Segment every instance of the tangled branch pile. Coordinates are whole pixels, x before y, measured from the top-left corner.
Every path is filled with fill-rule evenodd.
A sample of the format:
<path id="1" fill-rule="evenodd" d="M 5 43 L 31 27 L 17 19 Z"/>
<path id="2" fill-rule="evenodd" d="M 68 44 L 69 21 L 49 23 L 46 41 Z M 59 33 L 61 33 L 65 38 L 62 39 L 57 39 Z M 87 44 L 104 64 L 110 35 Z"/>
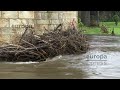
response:
<path id="1" fill-rule="evenodd" d="M 63 55 L 76 54 L 85 53 L 88 49 L 89 45 L 88 44 L 85 36 L 76 30 L 74 29 L 69 29 L 65 31 L 62 31 L 64 30 L 58 28 L 59 26 L 57 28 L 52 31 L 48 32 L 49 33 L 45 33 L 42 35 L 35 35 L 32 33 L 27 33 L 31 31 L 29 30 L 31 29 L 27 28 L 26 29 L 20 40 L 18 45 L 9 45 L 2 47 L 0 47 L 0 61 L 43 61 L 47 59 L 45 58 L 50 58 L 59 55 Z"/>

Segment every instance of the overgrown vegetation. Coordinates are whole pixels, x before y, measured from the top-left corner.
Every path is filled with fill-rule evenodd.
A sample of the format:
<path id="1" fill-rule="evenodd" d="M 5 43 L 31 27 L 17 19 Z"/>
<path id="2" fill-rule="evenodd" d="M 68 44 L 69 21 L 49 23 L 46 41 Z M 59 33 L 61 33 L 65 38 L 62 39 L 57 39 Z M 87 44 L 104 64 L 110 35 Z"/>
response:
<path id="1" fill-rule="evenodd" d="M 81 31 L 82 29 L 84 26 L 85 25 L 81 22 L 81 18 L 78 18 L 78 27 Z"/>

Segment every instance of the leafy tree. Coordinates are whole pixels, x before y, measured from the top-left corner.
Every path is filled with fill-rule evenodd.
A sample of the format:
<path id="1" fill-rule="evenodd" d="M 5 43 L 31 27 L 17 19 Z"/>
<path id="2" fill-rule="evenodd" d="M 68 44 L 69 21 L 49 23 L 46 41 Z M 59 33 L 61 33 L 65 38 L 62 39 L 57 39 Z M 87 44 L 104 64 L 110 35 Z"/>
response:
<path id="1" fill-rule="evenodd" d="M 79 19 L 78 17 L 78 26 L 81 30 L 84 25 L 81 21 L 80 17 Z"/>
<path id="2" fill-rule="evenodd" d="M 116 27 L 118 25 L 119 17 L 116 13 L 113 17 L 113 22 L 114 20 Z"/>

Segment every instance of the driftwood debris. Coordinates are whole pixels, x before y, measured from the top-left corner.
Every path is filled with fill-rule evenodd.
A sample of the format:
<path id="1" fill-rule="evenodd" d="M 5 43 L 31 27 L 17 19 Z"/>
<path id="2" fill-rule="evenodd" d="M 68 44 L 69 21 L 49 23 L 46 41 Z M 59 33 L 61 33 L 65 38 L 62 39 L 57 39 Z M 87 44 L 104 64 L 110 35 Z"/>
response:
<path id="1" fill-rule="evenodd" d="M 85 53 L 88 49 L 89 45 L 88 44 L 85 36 L 76 30 L 70 29 L 65 31 L 61 29 L 62 30 L 57 29 L 61 26 L 61 24 L 51 32 L 45 33 L 42 35 L 35 35 L 32 33 L 28 33 L 32 35 L 28 35 L 27 32 L 30 29 L 28 28 L 27 27 L 18 44 L 19 45 L 15 45 L 11 44 L 3 47 L 0 47 L 0 61 L 13 61 L 11 62 L 22 61 L 24 62 L 29 61 L 44 61 L 48 58 L 51 58 L 58 55 L 62 55 L 77 54 Z"/>

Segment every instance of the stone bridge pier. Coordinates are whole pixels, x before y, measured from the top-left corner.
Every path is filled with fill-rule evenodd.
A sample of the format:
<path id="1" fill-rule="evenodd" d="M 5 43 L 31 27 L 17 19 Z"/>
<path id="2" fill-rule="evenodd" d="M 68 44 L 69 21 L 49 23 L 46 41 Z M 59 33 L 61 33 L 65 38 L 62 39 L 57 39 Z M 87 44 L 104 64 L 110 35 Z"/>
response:
<path id="1" fill-rule="evenodd" d="M 75 20 L 76 23 L 78 19 L 78 12 L 76 11 L 0 11 L 0 45 L 2 45 L 4 43 L 13 43 L 13 44 L 18 42 L 22 34 L 24 33 L 25 29 L 21 27 L 15 27 L 13 26 L 22 25 L 20 26 L 25 25 L 32 25 L 35 29 L 35 33 L 38 34 L 43 34 L 45 31 L 44 27 L 49 30 L 52 29 L 54 29 L 58 24 L 63 23 L 64 28 L 67 28 L 68 27 L 70 22 L 73 20 Z M 76 24 L 77 26 L 77 23 Z"/>

